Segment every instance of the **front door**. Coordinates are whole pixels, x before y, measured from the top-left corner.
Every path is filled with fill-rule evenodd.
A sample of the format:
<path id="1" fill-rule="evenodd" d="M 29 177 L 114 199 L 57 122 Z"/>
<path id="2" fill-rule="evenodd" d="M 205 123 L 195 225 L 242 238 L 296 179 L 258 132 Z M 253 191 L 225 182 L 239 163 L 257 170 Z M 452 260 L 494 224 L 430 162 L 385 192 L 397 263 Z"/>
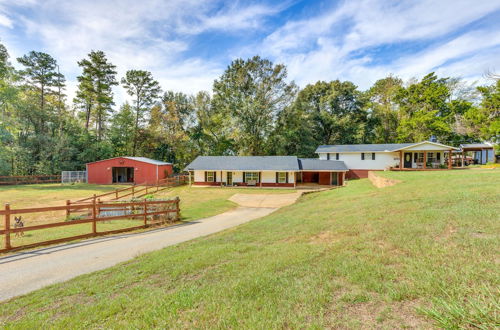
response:
<path id="1" fill-rule="evenodd" d="M 405 152 L 404 155 L 404 163 L 403 167 L 406 168 L 411 168 L 412 166 L 412 153 Z"/>
<path id="2" fill-rule="evenodd" d="M 338 185 L 338 173 L 336 172 L 332 172 L 331 175 L 331 185 L 336 186 Z"/>
<path id="3" fill-rule="evenodd" d="M 232 185 L 233 183 L 232 176 L 232 172 L 227 172 L 227 177 L 226 184 L 228 185 Z"/>

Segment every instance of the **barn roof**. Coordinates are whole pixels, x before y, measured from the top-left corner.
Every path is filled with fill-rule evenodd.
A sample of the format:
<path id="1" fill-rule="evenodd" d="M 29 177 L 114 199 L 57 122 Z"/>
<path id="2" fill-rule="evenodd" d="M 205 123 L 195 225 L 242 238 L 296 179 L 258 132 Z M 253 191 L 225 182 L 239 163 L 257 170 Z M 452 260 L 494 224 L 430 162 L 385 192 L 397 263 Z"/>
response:
<path id="1" fill-rule="evenodd" d="M 348 171 L 347 167 L 343 161 L 331 160 L 324 160 L 309 158 L 299 158 L 299 165 L 301 170 L 306 171 Z"/>
<path id="2" fill-rule="evenodd" d="M 121 158 L 123 158 L 136 161 L 147 163 L 155 165 L 170 165 L 172 164 L 167 162 L 151 159 L 152 158 L 142 157 L 135 157 L 127 156 L 124 156 L 120 157 L 116 157 L 97 161 L 88 163 L 89 164 L 91 164 L 106 161 Z"/>
<path id="3" fill-rule="evenodd" d="M 199 156 L 192 162 L 186 166 L 185 171 L 190 170 L 222 170 L 245 171 L 263 171 L 267 170 L 276 171 L 298 171 L 299 169 L 298 160 L 296 156 Z"/>

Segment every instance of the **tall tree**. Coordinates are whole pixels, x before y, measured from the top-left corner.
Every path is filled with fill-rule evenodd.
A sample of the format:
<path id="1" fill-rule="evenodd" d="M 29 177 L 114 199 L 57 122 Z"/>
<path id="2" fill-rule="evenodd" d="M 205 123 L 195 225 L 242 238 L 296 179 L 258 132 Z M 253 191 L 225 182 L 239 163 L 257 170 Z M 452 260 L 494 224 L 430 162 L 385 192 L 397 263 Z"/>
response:
<path id="1" fill-rule="evenodd" d="M 488 86 L 481 86 L 476 89 L 481 93 L 482 99 L 480 105 L 476 108 L 471 108 L 465 115 L 466 120 L 468 121 L 468 126 L 472 128 L 473 136 L 478 140 L 482 140 L 491 141 L 496 143 L 500 142 L 500 78 L 494 78 L 494 83 Z"/>
<path id="2" fill-rule="evenodd" d="M 307 85 L 299 94 L 294 106 L 299 112 L 306 116 L 307 120 L 311 121 L 312 129 L 309 134 L 313 134 L 316 145 L 323 144 L 338 144 L 361 143 L 366 142 L 368 138 L 367 115 L 365 108 L 366 101 L 365 96 L 352 82 L 335 80 L 330 82 L 319 81 L 313 85 Z"/>
<path id="3" fill-rule="evenodd" d="M 127 101 L 120 109 L 120 111 L 115 114 L 112 119 L 109 131 L 109 138 L 114 148 L 114 152 L 115 156 L 119 156 L 128 155 L 132 153 L 134 125 L 135 119 L 134 112 L 131 105 Z"/>
<path id="4" fill-rule="evenodd" d="M 390 76 L 379 80 L 368 90 L 367 95 L 369 99 L 368 107 L 371 112 L 371 117 L 373 121 L 374 128 L 373 133 L 373 143 L 393 143 L 397 141 L 397 130 L 399 123 L 399 111 L 396 99 L 397 94 L 403 85 L 403 81 L 399 78 L 392 76 Z"/>
<path id="5" fill-rule="evenodd" d="M 225 125 L 233 129 L 232 137 L 237 147 L 236 152 L 246 155 L 260 155 L 265 153 L 269 137 L 273 131 L 278 114 L 291 104 L 297 92 L 296 84 L 287 82 L 287 71 L 285 66 L 280 64 L 275 65 L 270 61 L 256 56 L 247 60 L 238 59 L 232 62 L 219 79 L 214 82 L 213 91 L 213 105 L 217 111 L 221 112 L 224 117 Z"/>
<path id="6" fill-rule="evenodd" d="M 449 122 L 449 117 L 452 113 L 448 102 L 450 95 L 447 78 L 438 78 L 433 72 L 424 77 L 421 81 L 410 84 L 407 88 L 401 88 L 398 93 L 396 99 L 400 106 L 401 114 L 401 122 L 398 128 L 398 140 L 402 142 L 417 142 L 428 139 L 432 136 L 436 136 L 442 143 L 448 143 L 452 132 Z"/>
<path id="7" fill-rule="evenodd" d="M 48 54 L 42 52 L 32 51 L 30 53 L 17 59 L 25 68 L 19 72 L 24 78 L 27 83 L 39 93 L 40 101 L 40 107 L 41 111 L 44 111 L 47 94 L 54 94 L 56 89 L 64 86 L 65 82 L 64 76 L 58 72 L 56 60 Z"/>
<path id="8" fill-rule="evenodd" d="M 115 66 L 109 62 L 103 51 L 92 51 L 88 54 L 88 58 L 82 60 L 77 63 L 83 70 L 81 75 L 77 77 L 79 82 L 78 89 L 75 100 L 75 104 L 82 108 L 84 113 L 85 127 L 88 132 L 92 116 L 94 116 L 97 140 L 100 141 L 102 138 L 105 125 L 114 104 L 113 97 L 112 86 L 117 85 Z"/>
<path id="9" fill-rule="evenodd" d="M 151 107 L 157 100 L 161 92 L 160 84 L 153 78 L 151 72 L 140 70 L 129 70 L 121 81 L 128 94 L 134 98 L 135 114 L 134 139 L 132 152 L 135 157 L 137 149 L 139 134 L 139 129 L 144 119 L 144 115 L 149 111 Z"/>

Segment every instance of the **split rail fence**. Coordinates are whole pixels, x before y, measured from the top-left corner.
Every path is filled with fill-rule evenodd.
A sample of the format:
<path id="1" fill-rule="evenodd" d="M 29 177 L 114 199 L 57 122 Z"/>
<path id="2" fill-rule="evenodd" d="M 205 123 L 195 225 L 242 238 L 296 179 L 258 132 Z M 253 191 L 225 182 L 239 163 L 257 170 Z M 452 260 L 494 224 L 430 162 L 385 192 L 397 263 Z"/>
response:
<path id="1" fill-rule="evenodd" d="M 113 202 L 97 203 L 94 199 L 89 203 L 49 207 L 15 209 L 11 209 L 9 204 L 6 204 L 4 210 L 0 210 L 0 216 L 4 216 L 4 225 L 2 230 L 0 230 L 0 235 L 4 235 L 4 245 L 0 252 L 4 252 L 21 249 L 30 248 L 80 239 L 88 238 L 97 236 L 134 230 L 175 221 L 180 220 L 179 197 L 171 200 L 148 200 L 128 202 L 117 201 Z M 67 237 L 43 241 L 17 246 L 12 246 L 11 241 L 11 235 L 14 234 L 51 228 L 79 225 L 86 223 L 92 224 L 88 233 Z M 58 222 L 27 226 L 19 228 L 13 227 L 11 221 L 13 216 L 54 211 L 65 211 L 67 216 L 73 212 L 81 212 L 81 218 L 76 220 L 70 220 Z M 133 219 L 136 218 L 142 220 L 141 225 L 105 231 L 97 231 L 97 223 L 105 221 L 127 219 Z"/>
<path id="2" fill-rule="evenodd" d="M 59 183 L 61 180 L 61 175 L 34 175 L 32 176 L 0 176 L 0 185 L 10 185 L 29 184 L 52 183 Z"/>

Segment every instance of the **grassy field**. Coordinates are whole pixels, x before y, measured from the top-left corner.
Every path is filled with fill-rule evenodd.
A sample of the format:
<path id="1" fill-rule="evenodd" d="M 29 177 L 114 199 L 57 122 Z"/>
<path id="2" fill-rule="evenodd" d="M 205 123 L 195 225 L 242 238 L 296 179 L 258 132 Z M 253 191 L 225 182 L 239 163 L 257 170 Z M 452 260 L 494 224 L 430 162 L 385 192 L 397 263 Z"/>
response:
<path id="1" fill-rule="evenodd" d="M 67 199 L 73 200 L 107 192 L 123 187 L 114 185 L 100 185 L 79 184 L 75 185 L 44 184 L 40 185 L 7 186 L 0 187 L 0 202 L 9 202 L 12 208 L 37 207 L 64 205 Z M 161 191 L 152 195 L 156 198 L 173 198 L 178 196 L 181 200 L 181 216 L 183 221 L 189 221 L 218 214 L 237 206 L 227 199 L 237 192 L 252 193 L 290 193 L 290 190 L 265 189 L 254 189 L 202 188 L 182 186 Z M 13 247 L 37 242 L 90 233 L 92 225 L 89 223 L 27 232 L 23 237 L 10 236 Z M 53 212 L 26 214 L 22 216 L 25 226 L 65 221 L 65 211 L 54 211 Z M 106 231 L 142 225 L 143 219 L 137 218 L 128 220 L 127 219 L 102 222 L 98 222 L 97 231 Z M 4 238 L 2 234 L 0 238 L 0 246 L 3 247 Z M 3 221 L 0 221 L 0 228 L 3 229 Z"/>
<path id="2" fill-rule="evenodd" d="M 163 327 L 178 328 L 318 328 L 331 327 L 354 328 L 450 328 L 467 327 L 494 328 L 500 324 L 499 286 L 500 174 L 497 170 L 460 170 L 436 172 L 394 172 L 382 174 L 403 181 L 395 186 L 377 189 L 366 180 L 350 181 L 347 187 L 304 196 L 299 202 L 263 218 L 224 232 L 144 255 L 124 264 L 58 284 L 0 304 L 0 325 L 9 328 L 123 328 Z"/>

